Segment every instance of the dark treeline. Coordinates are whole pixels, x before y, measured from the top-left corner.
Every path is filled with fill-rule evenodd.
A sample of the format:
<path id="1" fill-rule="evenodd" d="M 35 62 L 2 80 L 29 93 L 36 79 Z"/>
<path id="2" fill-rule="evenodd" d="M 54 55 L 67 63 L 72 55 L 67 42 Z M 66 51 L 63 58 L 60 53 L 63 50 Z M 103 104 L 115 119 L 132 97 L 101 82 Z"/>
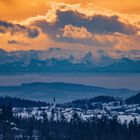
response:
<path id="1" fill-rule="evenodd" d="M 140 93 L 136 95 L 129 98 L 125 100 L 127 104 L 140 104 Z"/>
<path id="2" fill-rule="evenodd" d="M 68 103 L 63 104 L 59 105 L 65 108 L 76 108 L 87 109 L 91 109 L 102 108 L 102 104 L 101 106 L 102 103 L 107 103 L 111 102 L 118 103 L 121 105 L 124 103 L 128 105 L 131 104 L 140 104 L 140 93 L 139 93 L 135 95 L 126 99 L 118 98 L 118 97 L 102 96 L 98 96 L 93 98 L 87 99 L 81 99 L 73 101 Z M 98 105 L 95 106 L 95 104 L 96 104 Z M 94 103 L 94 106 L 93 104 Z"/>
<path id="3" fill-rule="evenodd" d="M 100 103 L 104 103 L 115 102 L 119 101 L 121 103 L 123 99 L 119 98 L 112 97 L 108 96 L 98 96 L 93 98 L 87 99 L 83 99 L 79 100 L 81 99 L 77 100 L 67 103 L 59 105 L 62 106 L 64 108 L 74 108 L 89 109 L 95 109 L 100 107 L 103 105 L 99 106 L 99 104 Z M 98 105 L 98 106 L 93 106 L 93 103 L 97 103 Z"/>
<path id="4" fill-rule="evenodd" d="M 7 106 L 3 105 L 0 115 L 0 139 L 3 140 L 140 140 L 140 124 L 138 124 L 136 119 L 128 124 L 127 123 L 121 124 L 118 120 L 116 116 L 111 119 L 106 118 L 108 117 L 103 116 L 100 118 L 94 117 L 86 121 L 84 121 L 79 117 L 77 113 L 74 113 L 72 119 L 69 121 L 65 120 L 67 119 L 62 115 L 61 115 L 60 119 L 56 121 L 54 121 L 54 110 L 52 110 L 51 118 L 48 119 L 48 118 L 45 112 L 42 116 L 42 119 L 36 119 L 34 115 L 30 118 L 25 118 L 13 116 L 12 109 L 11 105 L 10 104 Z"/>
<path id="5" fill-rule="evenodd" d="M 29 107 L 41 107 L 50 105 L 44 102 L 38 101 L 34 101 L 23 99 L 17 98 L 7 97 L 9 96 L 5 97 L 0 97 L 0 107 L 1 107 L 4 105 L 2 104 L 9 105 L 9 103 L 11 103 L 13 107 L 26 107 L 24 108 Z"/>

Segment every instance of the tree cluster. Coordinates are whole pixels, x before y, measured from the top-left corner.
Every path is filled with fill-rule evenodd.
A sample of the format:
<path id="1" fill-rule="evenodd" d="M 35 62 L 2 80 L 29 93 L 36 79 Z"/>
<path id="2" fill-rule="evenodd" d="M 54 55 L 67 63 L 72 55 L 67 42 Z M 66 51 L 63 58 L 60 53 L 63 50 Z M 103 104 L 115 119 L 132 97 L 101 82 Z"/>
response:
<path id="1" fill-rule="evenodd" d="M 12 111 L 12 107 L 10 104 L 7 106 L 3 105 L 1 109 L 0 116 L 0 140 L 140 140 L 140 125 L 135 118 L 135 120 L 134 120 L 129 123 L 126 122 L 122 124 L 122 123 L 118 121 L 117 116 L 115 116 L 111 119 L 109 119 L 105 116 L 100 117 L 102 118 L 93 117 L 85 121 L 75 112 L 72 117 L 70 121 L 67 121 L 64 115 L 61 114 L 59 121 L 54 119 L 54 114 L 55 110 L 52 110 L 51 117 L 52 118 L 48 118 L 47 114 L 44 112 L 42 116 L 42 119 L 37 119 L 34 115 L 30 118 L 24 118 L 16 116 L 13 115 Z"/>

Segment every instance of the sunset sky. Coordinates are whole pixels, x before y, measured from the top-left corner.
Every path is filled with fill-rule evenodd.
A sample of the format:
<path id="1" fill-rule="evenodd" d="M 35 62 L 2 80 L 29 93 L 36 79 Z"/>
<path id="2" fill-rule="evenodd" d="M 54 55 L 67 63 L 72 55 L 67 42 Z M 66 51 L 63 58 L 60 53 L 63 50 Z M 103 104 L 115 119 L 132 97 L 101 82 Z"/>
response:
<path id="1" fill-rule="evenodd" d="M 22 0 L 0 0 L 0 48 L 10 51 L 17 50 L 28 50 L 32 49 L 43 50 L 47 49 L 50 47 L 59 47 L 69 49 L 73 49 L 98 50 L 102 49 L 104 50 L 111 51 L 115 50 L 122 51 L 136 50 L 140 50 L 140 0 Z"/>

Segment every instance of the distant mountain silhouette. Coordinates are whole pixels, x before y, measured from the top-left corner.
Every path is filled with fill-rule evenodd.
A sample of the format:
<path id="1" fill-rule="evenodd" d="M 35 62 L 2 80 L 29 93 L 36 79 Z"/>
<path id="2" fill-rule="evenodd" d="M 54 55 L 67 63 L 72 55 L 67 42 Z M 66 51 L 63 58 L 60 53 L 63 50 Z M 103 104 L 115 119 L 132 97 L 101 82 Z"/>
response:
<path id="1" fill-rule="evenodd" d="M 26 83 L 28 84 L 24 84 L 17 86 L 0 86 L 0 95 L 6 95 L 14 97 L 22 97 L 28 99 L 35 99 L 47 102 L 52 102 L 52 100 L 55 96 L 57 100 L 57 102 L 66 102 L 76 100 L 76 99 L 91 98 L 98 96 L 109 96 L 126 98 L 132 96 L 132 95 L 136 95 L 139 91 L 135 90 L 123 89 L 111 89 L 100 87 L 92 86 L 88 86 L 79 84 L 65 83 Z"/>

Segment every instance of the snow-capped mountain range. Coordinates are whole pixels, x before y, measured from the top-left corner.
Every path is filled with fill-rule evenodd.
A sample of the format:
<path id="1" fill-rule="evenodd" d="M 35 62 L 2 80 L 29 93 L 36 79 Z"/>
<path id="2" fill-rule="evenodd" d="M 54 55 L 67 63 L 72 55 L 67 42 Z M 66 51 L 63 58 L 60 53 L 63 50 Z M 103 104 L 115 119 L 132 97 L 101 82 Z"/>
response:
<path id="1" fill-rule="evenodd" d="M 132 50 L 128 52 L 122 52 L 118 51 L 111 53 L 114 55 L 112 56 L 110 55 L 102 50 L 101 50 L 94 52 L 88 51 L 87 52 L 80 50 L 82 51 L 76 51 L 58 48 L 51 48 L 47 50 L 38 50 L 20 51 L 16 51 L 8 52 L 4 50 L 0 49 L 0 68 L 1 68 L 0 72 L 4 72 L 5 70 L 7 71 L 10 67 L 11 71 L 19 72 L 30 71 L 35 71 L 40 72 L 49 70 L 47 71 L 52 72 L 55 68 L 55 71 L 73 71 L 77 71 L 82 69 L 82 71 L 113 71 L 118 72 L 116 71 L 140 72 L 140 51 Z"/>

